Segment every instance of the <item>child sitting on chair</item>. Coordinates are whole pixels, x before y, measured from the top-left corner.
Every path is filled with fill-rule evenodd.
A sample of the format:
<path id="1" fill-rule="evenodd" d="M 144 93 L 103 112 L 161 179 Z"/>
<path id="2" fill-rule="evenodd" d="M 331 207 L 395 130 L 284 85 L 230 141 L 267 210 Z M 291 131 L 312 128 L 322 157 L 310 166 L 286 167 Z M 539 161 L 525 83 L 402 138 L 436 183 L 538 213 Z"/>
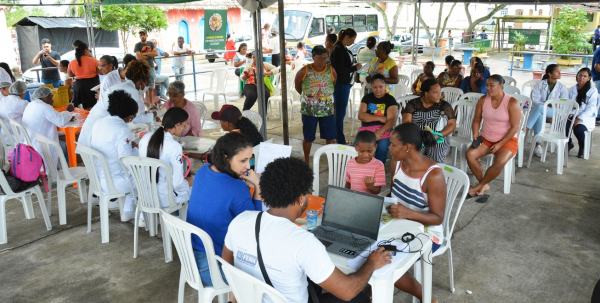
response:
<path id="1" fill-rule="evenodd" d="M 365 130 L 357 133 L 354 146 L 359 156 L 350 160 L 347 165 L 346 174 L 345 178 L 346 182 L 345 187 L 353 190 L 376 195 L 380 193 L 381 187 L 386 185 L 384 164 L 373 156 L 377 148 L 377 139 L 374 132 Z"/>

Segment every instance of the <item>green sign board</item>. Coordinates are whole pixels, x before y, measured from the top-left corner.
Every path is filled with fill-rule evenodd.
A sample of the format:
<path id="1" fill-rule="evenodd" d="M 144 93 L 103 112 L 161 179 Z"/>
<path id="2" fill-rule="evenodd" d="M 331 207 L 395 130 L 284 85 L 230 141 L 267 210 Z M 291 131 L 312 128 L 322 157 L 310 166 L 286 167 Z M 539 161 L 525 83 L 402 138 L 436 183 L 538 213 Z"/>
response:
<path id="1" fill-rule="evenodd" d="M 509 29 L 509 39 L 508 43 L 510 44 L 514 44 L 515 33 L 517 32 L 527 37 L 527 41 L 524 43 L 527 45 L 538 45 L 540 44 L 540 40 L 541 30 L 529 29 Z"/>
<path id="2" fill-rule="evenodd" d="M 226 37 L 227 31 L 227 10 L 205 10 L 204 22 L 204 35 L 205 39 L 204 44 L 204 48 L 208 49 L 221 50 L 225 50 Z"/>

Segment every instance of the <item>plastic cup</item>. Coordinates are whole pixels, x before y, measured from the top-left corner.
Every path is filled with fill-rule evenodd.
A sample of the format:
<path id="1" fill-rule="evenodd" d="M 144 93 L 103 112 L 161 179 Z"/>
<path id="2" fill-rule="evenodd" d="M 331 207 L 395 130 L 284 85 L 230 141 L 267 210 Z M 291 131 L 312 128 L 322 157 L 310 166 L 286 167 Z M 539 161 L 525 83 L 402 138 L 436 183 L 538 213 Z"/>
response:
<path id="1" fill-rule="evenodd" d="M 317 225 L 318 211 L 316 210 L 308 210 L 306 211 L 307 215 L 307 227 L 310 229 L 315 228 Z"/>

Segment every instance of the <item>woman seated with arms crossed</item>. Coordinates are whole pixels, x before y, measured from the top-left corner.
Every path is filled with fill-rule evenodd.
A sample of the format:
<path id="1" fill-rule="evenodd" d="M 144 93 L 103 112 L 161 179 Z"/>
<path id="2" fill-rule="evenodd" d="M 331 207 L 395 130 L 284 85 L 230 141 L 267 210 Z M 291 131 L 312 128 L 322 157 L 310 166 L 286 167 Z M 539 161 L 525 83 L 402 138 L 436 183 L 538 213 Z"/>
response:
<path id="1" fill-rule="evenodd" d="M 424 80 L 431 79 L 435 80 L 436 78 L 433 72 L 435 68 L 435 63 L 432 61 L 428 61 L 424 66 L 424 72 L 418 75 L 417 79 L 415 81 L 412 85 L 411 90 L 412 88 L 412 93 L 416 95 L 420 95 L 421 93 L 421 86 Z"/>
<path id="2" fill-rule="evenodd" d="M 140 157 L 147 157 L 161 160 L 169 164 L 172 169 L 172 176 L 167 176 L 164 168 L 159 168 L 158 173 L 159 175 L 157 187 L 157 192 L 161 207 L 165 208 L 169 207 L 167 185 L 167 177 L 172 178 L 173 192 L 175 203 L 180 204 L 190 200 L 190 193 L 193 180 L 191 176 L 185 177 L 183 167 L 183 153 L 181 144 L 174 140 L 173 136 L 181 137 L 184 131 L 189 130 L 188 125 L 188 113 L 182 108 L 175 107 L 168 110 L 164 115 L 161 126 L 155 132 L 147 133 L 139 142 Z"/>
<path id="3" fill-rule="evenodd" d="M 376 136 L 377 146 L 375 153 L 375 158 L 385 164 L 389 150 L 389 138 L 391 129 L 396 123 L 399 106 L 394 97 L 386 93 L 386 88 L 385 77 L 381 74 L 375 74 L 372 80 L 372 92 L 362 98 L 358 113 L 358 119 L 362 122 L 358 132 L 365 130 L 374 132 Z M 356 146 L 356 138 L 355 143 Z"/>
<path id="4" fill-rule="evenodd" d="M 213 152 L 213 163 L 200 167 L 196 174 L 188 209 L 187 222 L 200 228 L 210 235 L 213 242 L 215 253 L 220 256 L 222 252 L 224 241 L 229 225 L 233 219 L 246 210 L 262 210 L 262 199 L 260 193 L 259 180 L 255 172 L 250 169 L 249 161 L 252 156 L 252 143 L 242 134 L 233 132 L 223 136 L 217 140 Z M 212 286 L 206 253 L 203 244 L 197 236 L 192 236 L 192 243 L 202 282 L 205 286 Z M 247 183 L 254 185 L 254 194 L 252 197 Z"/>
<path id="5" fill-rule="evenodd" d="M 421 154 L 421 147 L 430 148 L 436 144 L 436 139 L 430 132 L 422 130 L 419 126 L 413 123 L 403 123 L 394 129 L 390 138 L 391 143 L 390 148 L 393 158 L 399 161 L 391 167 L 393 171 L 391 181 L 391 196 L 398 200 L 398 204 L 388 207 L 388 212 L 394 219 L 405 219 L 418 222 L 428 227 L 426 233 L 433 240 L 432 254 L 439 249 L 443 240 L 443 229 L 442 224 L 444 219 L 446 203 L 446 186 L 444 176 L 439 166 L 432 160 Z M 414 277 L 406 272 L 394 285 L 399 289 L 417 298 L 422 301 L 422 287 Z M 432 298 L 432 302 L 437 302 L 436 298 Z M 408 195 L 407 192 L 418 193 Z"/>
<path id="6" fill-rule="evenodd" d="M 133 156 L 138 156 L 137 144 L 133 140 L 131 132 L 126 123 L 131 122 L 136 116 L 138 109 L 138 105 L 128 92 L 121 90 L 111 91 L 107 96 L 108 100 L 108 111 L 109 115 L 97 121 L 92 128 L 91 133 L 91 138 L 89 147 L 101 153 L 104 157 L 107 163 L 116 190 L 126 195 L 125 203 L 121 212 L 121 221 L 126 222 L 130 220 L 134 217 L 134 202 L 128 174 L 123 169 L 119 161 L 120 157 Z M 108 193 L 104 171 L 100 164 L 96 162 L 96 167 L 103 192 Z M 116 200 L 109 202 L 109 209 L 119 207 Z"/>
<path id="7" fill-rule="evenodd" d="M 518 149 L 518 130 L 521 117 L 521 108 L 518 101 L 509 95 L 503 92 L 504 79 L 501 75 L 496 74 L 489 77 L 487 81 L 487 95 L 480 98 L 477 104 L 472 126 L 473 139 L 474 141 L 472 145 L 466 153 L 466 157 L 469 167 L 479 182 L 476 186 L 472 187 L 469 191 L 468 198 L 477 195 L 481 195 L 490 188 L 488 184 L 499 175 L 506 164 L 516 153 Z M 486 171 L 484 176 L 483 169 L 479 159 L 490 154 L 494 154 L 494 162 Z M 480 132 L 482 118 L 484 122 Z"/>
<path id="8" fill-rule="evenodd" d="M 188 127 L 181 134 L 181 136 L 188 136 L 203 137 L 202 132 L 202 124 L 198 109 L 195 104 L 191 102 L 185 98 L 185 84 L 181 81 L 177 80 L 169 84 L 168 93 L 169 98 L 167 102 L 164 104 L 164 108 L 167 110 L 174 107 L 181 108 L 187 112 L 189 116 L 189 120 Z"/>
<path id="9" fill-rule="evenodd" d="M 579 110 L 576 117 L 570 118 L 567 122 L 566 131 L 568 131 L 572 122 L 573 122 L 573 134 L 577 137 L 579 149 L 577 157 L 583 158 L 584 152 L 585 131 L 594 131 L 597 114 L 598 91 L 592 86 L 592 75 L 589 68 L 581 68 L 577 74 L 577 85 L 575 85 L 569 89 L 569 100 L 575 100 L 579 105 Z M 574 146 L 571 138 L 569 138 L 568 148 L 569 152 Z"/>
<path id="10" fill-rule="evenodd" d="M 444 100 L 440 100 L 440 85 L 434 80 L 428 79 L 423 82 L 421 89 L 421 97 L 408 102 L 402 113 L 402 123 L 415 123 L 423 130 L 428 130 L 440 133 L 443 138 L 443 142 L 435 144 L 432 147 L 422 146 L 421 151 L 424 155 L 437 162 L 444 163 L 450 148 L 449 136 L 456 129 L 456 116 L 450 104 Z M 435 134 L 436 140 L 440 140 L 440 135 Z M 393 161 L 392 165 L 395 165 Z"/>
<path id="11" fill-rule="evenodd" d="M 376 48 L 376 58 L 371 61 L 368 71 L 368 75 L 366 78 L 366 82 L 370 84 L 373 77 L 377 74 L 383 75 L 386 86 L 385 92 L 394 97 L 394 85 L 399 82 L 398 67 L 393 59 L 389 55 L 394 45 L 387 41 L 381 41 Z M 372 93 L 371 85 L 367 85 L 365 88 L 365 95 Z"/>
<path id="12" fill-rule="evenodd" d="M 561 77 L 561 72 L 560 67 L 556 64 L 549 64 L 546 68 L 542 81 L 538 82 L 534 87 L 531 96 L 533 105 L 526 125 L 527 131 L 533 128 L 534 136 L 540 133 L 545 124 L 547 118 L 551 118 L 553 114 L 551 106 L 547 108 L 546 117 L 543 117 L 544 107 L 544 103 L 548 100 L 558 98 L 569 98 L 569 92 L 566 86 L 558 81 Z M 535 143 L 536 144 L 534 152 L 536 156 L 541 157 L 542 153 L 541 141 Z"/>

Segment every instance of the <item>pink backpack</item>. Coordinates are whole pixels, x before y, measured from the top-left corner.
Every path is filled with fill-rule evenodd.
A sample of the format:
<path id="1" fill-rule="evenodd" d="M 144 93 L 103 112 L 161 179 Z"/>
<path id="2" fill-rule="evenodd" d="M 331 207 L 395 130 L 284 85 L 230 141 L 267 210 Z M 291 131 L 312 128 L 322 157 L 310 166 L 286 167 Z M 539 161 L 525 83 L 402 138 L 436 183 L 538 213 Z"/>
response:
<path id="1" fill-rule="evenodd" d="M 47 192 L 48 192 L 48 187 L 46 181 L 46 177 L 44 161 L 41 155 L 32 147 L 26 144 L 18 143 L 15 147 L 8 155 L 8 161 L 11 162 L 10 174 L 16 178 L 26 182 L 32 182 L 38 180 L 41 176 Z M 40 171 L 43 167 L 44 171 Z"/>

